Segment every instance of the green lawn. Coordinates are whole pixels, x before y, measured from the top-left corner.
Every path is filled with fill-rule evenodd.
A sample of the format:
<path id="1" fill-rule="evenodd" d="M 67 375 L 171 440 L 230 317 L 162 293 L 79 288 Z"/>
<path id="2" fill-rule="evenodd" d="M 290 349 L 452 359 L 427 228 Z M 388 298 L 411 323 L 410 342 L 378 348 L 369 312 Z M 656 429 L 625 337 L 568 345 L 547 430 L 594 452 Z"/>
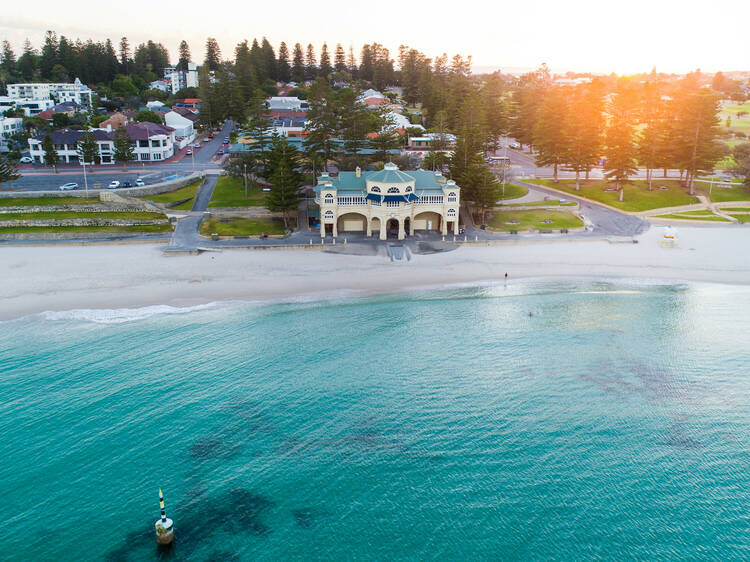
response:
<path id="1" fill-rule="evenodd" d="M 738 220 L 738 222 L 742 223 L 746 223 L 750 222 L 750 214 L 732 214 L 728 216 L 730 216 Z"/>
<path id="2" fill-rule="evenodd" d="M 573 214 L 561 211 L 551 211 L 543 210 L 537 211 L 529 210 L 527 211 L 494 211 L 489 223 L 491 229 L 504 231 L 517 230 L 528 230 L 529 228 L 540 229 L 554 229 L 583 227 L 583 222 Z M 518 221 L 518 224 L 506 224 L 513 220 Z M 545 219 L 552 222 L 544 223 Z"/>
<path id="3" fill-rule="evenodd" d="M 9 233 L 72 233 L 91 232 L 114 233 L 124 232 L 131 233 L 160 233 L 172 231 L 172 225 L 168 223 L 163 224 L 151 225 L 141 225 L 117 227 L 89 226 L 55 226 L 33 227 L 0 227 L 0 234 Z"/>
<path id="4" fill-rule="evenodd" d="M 684 220 L 695 220 L 719 222 L 730 222 L 729 220 L 714 214 L 707 210 L 707 214 L 690 214 L 688 212 L 677 214 L 668 214 L 656 216 L 655 218 L 677 219 Z"/>
<path id="5" fill-rule="evenodd" d="M 715 183 L 712 188 L 710 184 L 700 183 L 695 184 L 710 198 L 712 202 L 750 201 L 750 189 L 748 189 L 741 183 L 733 183 L 732 187 L 718 187 Z M 711 192 L 709 195 L 709 188 Z"/>
<path id="6" fill-rule="evenodd" d="M 728 213 L 734 213 L 736 212 L 741 213 L 750 212 L 750 207 L 725 207 L 720 209 L 723 210 L 721 211 Z"/>
<path id="7" fill-rule="evenodd" d="M 205 236 L 209 236 L 214 233 L 223 236 L 250 235 L 258 235 L 265 233 L 272 235 L 283 235 L 285 232 L 283 221 L 272 219 L 250 219 L 239 217 L 228 217 L 226 218 L 213 218 L 206 220 L 201 224 L 200 233 Z"/>
<path id="8" fill-rule="evenodd" d="M 143 220 L 164 219 L 165 215 L 153 212 L 133 211 L 120 212 L 116 211 L 96 212 L 86 212 L 63 211 L 59 212 L 5 213 L 0 214 L 0 221 L 19 220 L 40 220 L 63 219 L 90 218 L 124 219 L 133 220 Z"/>
<path id="9" fill-rule="evenodd" d="M 33 198 L 6 198 L 0 199 L 0 206 L 38 206 L 71 205 L 92 205 L 101 203 L 99 198 L 69 197 L 37 197 Z"/>
<path id="10" fill-rule="evenodd" d="M 567 201 L 564 203 L 560 203 L 559 199 L 554 199 L 546 201 L 533 201 L 522 203 L 510 203 L 500 204 L 501 207 L 505 208 L 509 208 L 525 206 L 575 206 L 578 204 L 574 201 Z"/>
<path id="11" fill-rule="evenodd" d="M 552 180 L 525 180 L 531 183 L 554 188 L 575 195 L 601 202 L 626 211 L 636 212 L 667 207 L 686 205 L 700 202 L 697 198 L 691 196 L 673 180 L 660 180 L 656 179 L 652 181 L 653 189 L 649 192 L 647 183 L 642 180 L 635 180 L 626 184 L 624 188 L 624 200 L 620 202 L 618 192 L 604 190 L 612 185 L 602 180 L 596 180 L 581 183 L 581 189 L 576 192 L 574 180 L 562 180 L 557 184 Z M 659 185 L 668 189 L 658 189 Z"/>
<path id="12" fill-rule="evenodd" d="M 198 179 L 177 190 L 171 192 L 146 196 L 140 198 L 156 203 L 165 204 L 188 199 L 186 202 L 176 206 L 170 207 L 170 209 L 187 210 L 192 209 L 193 201 L 200 185 L 203 183 L 203 179 Z"/>
<path id="13" fill-rule="evenodd" d="M 502 185 L 501 183 L 501 196 L 498 200 L 503 200 L 514 199 L 522 197 L 528 193 L 528 188 L 524 186 L 519 185 L 510 183 L 505 183 L 504 194 L 503 196 Z"/>
<path id="14" fill-rule="evenodd" d="M 222 175 L 218 180 L 210 201 L 208 207 L 232 207 L 265 206 L 265 193 L 258 187 L 253 188 L 248 182 L 248 197 L 245 198 L 244 184 L 242 180 L 228 176 Z"/>

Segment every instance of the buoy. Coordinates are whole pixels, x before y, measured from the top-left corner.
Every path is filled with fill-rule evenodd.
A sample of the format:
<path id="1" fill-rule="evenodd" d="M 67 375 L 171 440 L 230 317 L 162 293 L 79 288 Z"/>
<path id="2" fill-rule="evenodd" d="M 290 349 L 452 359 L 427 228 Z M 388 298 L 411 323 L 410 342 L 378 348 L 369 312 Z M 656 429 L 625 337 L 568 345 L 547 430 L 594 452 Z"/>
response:
<path id="1" fill-rule="evenodd" d="M 166 517 L 163 495 L 161 489 L 159 489 L 159 497 L 161 513 L 161 518 L 155 522 L 156 537 L 158 545 L 171 545 L 174 538 L 173 525 L 173 521 Z"/>

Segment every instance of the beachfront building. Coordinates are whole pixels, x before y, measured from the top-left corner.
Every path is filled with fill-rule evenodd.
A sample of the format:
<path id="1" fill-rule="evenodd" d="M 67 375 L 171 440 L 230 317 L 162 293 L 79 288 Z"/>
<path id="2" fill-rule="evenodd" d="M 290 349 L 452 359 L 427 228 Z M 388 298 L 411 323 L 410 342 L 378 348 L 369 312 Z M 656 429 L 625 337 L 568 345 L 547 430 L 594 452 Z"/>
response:
<path id="1" fill-rule="evenodd" d="M 334 178 L 325 173 L 319 177 L 315 190 L 315 200 L 320 207 L 320 237 L 331 235 L 335 237 L 347 232 L 361 233 L 367 236 L 377 236 L 382 240 L 391 237 L 401 240 L 418 232 L 435 232 L 443 235 L 458 234 L 460 187 L 440 173 L 422 170 L 401 172 L 395 164 L 387 163 L 382 171 L 364 172 L 358 168 L 351 172 L 341 172 Z"/>

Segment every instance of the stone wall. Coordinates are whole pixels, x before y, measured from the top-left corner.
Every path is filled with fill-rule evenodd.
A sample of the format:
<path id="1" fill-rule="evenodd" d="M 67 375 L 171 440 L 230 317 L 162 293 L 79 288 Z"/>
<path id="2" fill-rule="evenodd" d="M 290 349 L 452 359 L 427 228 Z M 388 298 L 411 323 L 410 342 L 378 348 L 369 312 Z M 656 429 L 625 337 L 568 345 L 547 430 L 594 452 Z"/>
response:
<path id="1" fill-rule="evenodd" d="M 168 218 L 158 219 L 125 219 L 103 218 L 72 218 L 68 219 L 58 219 L 14 220 L 2 221 L 3 228 L 34 227 L 55 227 L 78 226 L 107 227 L 111 226 L 118 227 L 169 224 Z"/>
<path id="2" fill-rule="evenodd" d="M 191 183 L 197 179 L 205 177 L 205 172 L 196 172 L 191 175 L 166 182 L 162 182 L 155 184 L 142 187 L 124 188 L 119 188 L 115 190 L 109 190 L 103 189 L 99 190 L 89 189 L 89 196 L 95 196 L 102 193 L 121 193 L 130 196 L 139 196 L 159 194 L 174 191 Z M 82 189 L 68 191 L 4 191 L 0 192 L 0 198 L 23 198 L 46 197 L 86 197 L 86 191 Z"/>

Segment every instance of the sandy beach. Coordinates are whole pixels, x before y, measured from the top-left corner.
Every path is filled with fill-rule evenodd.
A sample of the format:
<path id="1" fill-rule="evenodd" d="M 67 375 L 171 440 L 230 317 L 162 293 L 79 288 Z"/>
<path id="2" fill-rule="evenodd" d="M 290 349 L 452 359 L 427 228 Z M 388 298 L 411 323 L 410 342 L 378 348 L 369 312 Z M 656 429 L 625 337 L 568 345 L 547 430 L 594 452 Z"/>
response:
<path id="1" fill-rule="evenodd" d="M 356 295 L 390 293 L 443 285 L 501 281 L 507 271 L 511 282 L 524 278 L 577 276 L 750 284 L 750 228 L 680 228 L 676 248 L 662 246 L 663 228 L 654 227 L 638 238 L 638 244 L 601 241 L 542 241 L 489 246 L 466 246 L 447 253 L 413 256 L 411 261 L 392 262 L 385 256 L 355 256 L 325 253 L 318 250 L 232 250 L 204 253 L 197 256 L 164 257 L 161 245 L 142 244 L 72 246 L 68 245 L 0 247 L 3 281 L 0 287 L 0 319 L 8 319 L 46 311 L 134 308 L 155 305 L 189 306 L 223 300 L 272 300 L 302 297 L 311 298 L 345 294 Z"/>

